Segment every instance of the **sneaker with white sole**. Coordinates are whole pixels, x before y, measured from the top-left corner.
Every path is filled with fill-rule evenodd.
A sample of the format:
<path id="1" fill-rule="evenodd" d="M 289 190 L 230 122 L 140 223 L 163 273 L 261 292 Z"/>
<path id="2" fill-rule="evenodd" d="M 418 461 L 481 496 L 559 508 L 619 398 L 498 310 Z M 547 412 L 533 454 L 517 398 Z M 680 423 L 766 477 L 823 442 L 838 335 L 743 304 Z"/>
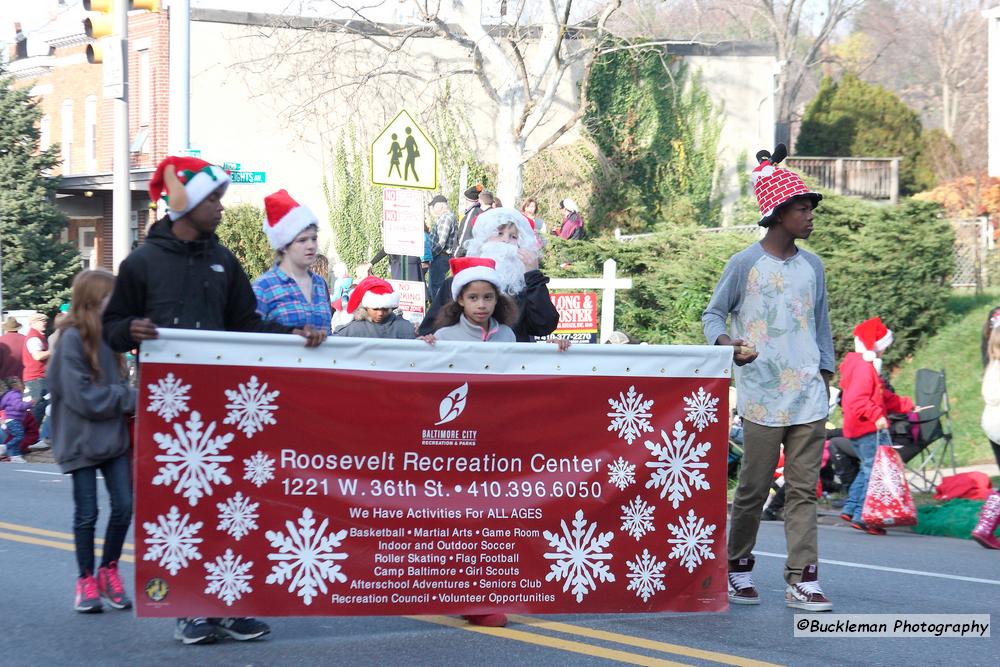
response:
<path id="1" fill-rule="evenodd" d="M 131 608 L 132 604 L 126 592 L 117 567 L 117 562 L 111 562 L 107 567 L 103 566 L 98 569 L 97 576 L 98 587 L 101 598 L 110 606 L 116 609 L 122 610 Z"/>
<path id="2" fill-rule="evenodd" d="M 26 463 L 25 459 L 22 456 L 18 455 L 14 455 L 9 457 L 9 462 L 12 463 L 16 463 L 20 464 L 22 463 Z"/>
<path id="3" fill-rule="evenodd" d="M 200 617 L 194 618 L 178 618 L 175 625 L 174 638 L 186 645 L 214 643 L 217 639 L 215 625 L 209 622 L 208 618 Z"/>
<path id="4" fill-rule="evenodd" d="M 228 618 L 208 619 L 215 626 L 216 634 L 220 637 L 228 637 L 240 641 L 246 641 L 259 638 L 270 633 L 270 628 L 266 623 L 250 617 L 232 617 Z"/>
<path id="5" fill-rule="evenodd" d="M 754 558 L 744 558 L 729 561 L 728 584 L 728 593 L 729 601 L 734 604 L 755 605 L 760 603 L 759 595 L 752 576 L 752 571 L 754 564 Z"/>
<path id="6" fill-rule="evenodd" d="M 95 578 L 88 571 L 84 576 L 77 579 L 76 586 L 74 606 L 75 610 L 81 613 L 100 613 L 103 606 L 99 592 L 98 584 Z"/>
<path id="7" fill-rule="evenodd" d="M 824 594 L 818 582 L 818 565 L 810 564 L 803 569 L 801 581 L 788 585 L 786 589 L 786 605 L 789 607 L 818 612 L 832 611 L 832 603 Z"/>

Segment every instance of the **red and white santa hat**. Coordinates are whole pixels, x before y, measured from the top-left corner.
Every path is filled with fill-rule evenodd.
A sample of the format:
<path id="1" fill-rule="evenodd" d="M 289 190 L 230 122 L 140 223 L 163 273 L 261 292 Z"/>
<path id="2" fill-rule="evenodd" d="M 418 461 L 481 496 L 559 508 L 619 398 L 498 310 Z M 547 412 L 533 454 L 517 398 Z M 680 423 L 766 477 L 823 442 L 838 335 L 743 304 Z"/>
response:
<path id="1" fill-rule="evenodd" d="M 768 228 L 774 221 L 773 216 L 777 209 L 796 197 L 807 196 L 813 200 L 813 208 L 823 199 L 821 194 L 809 190 L 800 176 L 793 171 L 775 166 L 787 156 L 787 147 L 783 144 L 778 144 L 773 155 L 764 149 L 756 154 L 759 164 L 751 173 L 751 179 L 761 215 L 758 224 Z"/>
<path id="2" fill-rule="evenodd" d="M 384 308 L 396 308 L 399 304 L 399 296 L 388 281 L 375 276 L 368 276 L 356 285 L 351 294 L 347 307 L 347 313 L 353 313 L 359 307 L 379 309 Z"/>
<path id="3" fill-rule="evenodd" d="M 213 192 L 221 188 L 223 195 L 230 182 L 230 176 L 223 168 L 194 157 L 167 156 L 158 165 L 149 183 L 150 200 L 154 205 L 161 197 L 167 202 L 169 219 L 177 220 L 193 209 Z"/>
<path id="4" fill-rule="evenodd" d="M 459 258 L 452 258 L 449 263 L 453 277 L 451 288 L 453 299 L 457 300 L 463 288 L 470 283 L 476 281 L 487 281 L 499 289 L 500 277 L 496 270 L 496 262 L 492 259 L 467 256 Z"/>
<path id="5" fill-rule="evenodd" d="M 318 226 L 318 218 L 307 208 L 297 203 L 284 188 L 265 197 L 265 218 L 263 223 L 264 231 L 272 248 L 278 250 L 287 247 L 304 230 L 310 226 L 314 225 Z"/>
<path id="6" fill-rule="evenodd" d="M 892 331 L 887 328 L 878 316 L 860 323 L 854 329 L 855 350 L 861 354 L 865 360 L 870 362 L 876 360 L 878 352 L 882 352 L 890 346 L 893 341 Z"/>

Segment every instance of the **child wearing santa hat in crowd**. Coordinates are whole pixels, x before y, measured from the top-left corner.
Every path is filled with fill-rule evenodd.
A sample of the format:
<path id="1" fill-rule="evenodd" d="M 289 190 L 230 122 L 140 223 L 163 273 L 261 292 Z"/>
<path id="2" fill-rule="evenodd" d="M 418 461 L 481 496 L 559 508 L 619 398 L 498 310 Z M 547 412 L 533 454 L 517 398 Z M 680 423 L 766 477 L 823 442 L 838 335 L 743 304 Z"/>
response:
<path id="1" fill-rule="evenodd" d="M 496 270 L 496 262 L 490 258 L 468 257 L 450 259 L 450 267 L 453 275 L 451 285 L 452 300 L 441 309 L 435 321 L 435 332 L 420 338 L 432 344 L 436 340 L 449 340 L 491 342 L 516 342 L 516 337 L 509 325 L 517 320 L 518 310 L 513 300 L 499 291 L 500 277 Z"/>
<path id="2" fill-rule="evenodd" d="M 338 327 L 334 331 L 335 336 L 371 338 L 413 339 L 417 336 L 414 325 L 393 311 L 399 304 L 399 296 L 388 281 L 375 276 L 368 276 L 359 282 L 351 293 L 346 310 L 354 315 L 354 320 Z"/>
<path id="3" fill-rule="evenodd" d="M 863 322 L 855 327 L 854 334 L 856 351 L 848 353 L 839 367 L 840 385 L 842 392 L 843 436 L 851 439 L 861 460 L 861 467 L 850 488 L 848 497 L 840 516 L 854 528 L 873 535 L 884 535 L 886 531 L 880 527 L 868 526 L 861 519 L 868 483 L 878 445 L 890 445 L 888 413 L 907 413 L 914 408 L 912 400 L 896 395 L 885 387 L 880 376 L 882 354 L 893 341 L 892 333 L 877 316 Z"/>
<path id="4" fill-rule="evenodd" d="M 264 320 L 275 321 L 297 329 L 310 325 L 317 330 L 330 333 L 332 313 L 328 286 L 325 279 L 311 270 L 318 253 L 318 219 L 309 209 L 297 203 L 284 188 L 265 197 L 265 218 L 263 222 L 264 232 L 276 256 L 275 265 L 256 280 L 253 287 L 257 302 L 257 311 Z"/>

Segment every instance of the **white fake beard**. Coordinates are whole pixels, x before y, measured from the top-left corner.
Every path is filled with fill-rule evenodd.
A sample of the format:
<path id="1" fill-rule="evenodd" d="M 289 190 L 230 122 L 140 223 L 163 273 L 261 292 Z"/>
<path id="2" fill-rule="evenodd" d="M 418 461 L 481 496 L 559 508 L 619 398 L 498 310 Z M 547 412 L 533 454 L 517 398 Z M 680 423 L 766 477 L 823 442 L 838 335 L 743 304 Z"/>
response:
<path id="1" fill-rule="evenodd" d="M 494 260 L 501 284 L 498 286 L 503 293 L 511 297 L 520 293 L 525 289 L 525 267 L 518 254 L 518 247 L 504 242 L 496 241 L 483 244 L 477 256 Z"/>
<path id="2" fill-rule="evenodd" d="M 882 357 L 878 357 L 871 362 L 875 370 L 877 375 L 881 375 L 882 365 Z"/>

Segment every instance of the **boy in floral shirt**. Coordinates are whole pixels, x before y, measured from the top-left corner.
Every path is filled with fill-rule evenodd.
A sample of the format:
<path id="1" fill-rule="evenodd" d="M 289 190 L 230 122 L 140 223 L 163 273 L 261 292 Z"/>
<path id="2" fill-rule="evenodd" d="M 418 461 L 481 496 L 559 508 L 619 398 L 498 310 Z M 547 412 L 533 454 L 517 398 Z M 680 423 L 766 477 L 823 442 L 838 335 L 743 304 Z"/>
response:
<path id="1" fill-rule="evenodd" d="M 764 239 L 730 258 L 702 319 L 708 344 L 735 345 L 737 409 L 744 423 L 744 454 L 732 511 L 729 541 L 729 599 L 734 604 L 759 604 L 759 596 L 752 577 L 754 547 L 762 513 L 782 445 L 785 453 L 786 506 L 783 512 L 788 554 L 784 571 L 787 606 L 813 611 L 829 611 L 833 606 L 819 588 L 815 490 L 820 469 L 828 408 L 828 386 L 835 367 L 823 265 L 818 256 L 796 247 L 795 240 L 808 238 L 813 229 L 813 211 L 822 196 L 809 190 L 797 174 L 775 166 L 786 154 L 783 144 L 778 146 L 773 157 L 765 150 L 757 154 L 760 164 L 751 175 L 762 216 L 759 224 L 767 229 Z M 731 338 L 725 323 L 731 314 Z"/>

